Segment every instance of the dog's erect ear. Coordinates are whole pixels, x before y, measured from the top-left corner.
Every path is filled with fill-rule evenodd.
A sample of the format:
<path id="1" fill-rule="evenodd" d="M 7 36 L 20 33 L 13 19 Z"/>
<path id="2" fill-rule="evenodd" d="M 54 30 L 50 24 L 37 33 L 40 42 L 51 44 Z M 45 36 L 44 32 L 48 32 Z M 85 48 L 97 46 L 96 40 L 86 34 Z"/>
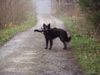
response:
<path id="1" fill-rule="evenodd" d="M 47 26 L 45 25 L 47 24 L 43 24 L 43 27 Z"/>
<path id="2" fill-rule="evenodd" d="M 49 22 L 48 26 L 49 30 L 51 28 L 50 24 Z"/>

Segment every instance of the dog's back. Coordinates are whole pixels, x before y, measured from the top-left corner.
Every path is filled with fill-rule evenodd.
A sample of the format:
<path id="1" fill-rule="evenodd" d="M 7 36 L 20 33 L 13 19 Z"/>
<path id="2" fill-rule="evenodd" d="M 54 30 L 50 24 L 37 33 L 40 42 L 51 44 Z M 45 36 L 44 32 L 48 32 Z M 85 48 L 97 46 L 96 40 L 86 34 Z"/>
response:
<path id="1" fill-rule="evenodd" d="M 66 31 L 62 29 L 54 28 L 53 28 L 49 30 L 48 33 L 48 37 L 50 37 L 52 39 L 56 38 L 57 37 L 58 37 L 63 40 L 69 42 L 71 39 L 71 37 L 68 37 L 68 35 Z"/>

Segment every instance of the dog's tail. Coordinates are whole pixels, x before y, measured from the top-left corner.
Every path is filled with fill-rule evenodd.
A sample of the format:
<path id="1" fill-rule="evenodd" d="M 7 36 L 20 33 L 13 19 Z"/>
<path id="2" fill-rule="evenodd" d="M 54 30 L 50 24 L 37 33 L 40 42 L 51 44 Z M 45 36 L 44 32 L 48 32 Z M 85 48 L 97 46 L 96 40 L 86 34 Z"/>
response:
<path id="1" fill-rule="evenodd" d="M 70 35 L 67 39 L 67 42 L 70 42 L 72 38 Z"/>
<path id="2" fill-rule="evenodd" d="M 70 42 L 72 38 L 70 33 L 68 31 L 66 34 L 66 41 L 69 42 Z"/>

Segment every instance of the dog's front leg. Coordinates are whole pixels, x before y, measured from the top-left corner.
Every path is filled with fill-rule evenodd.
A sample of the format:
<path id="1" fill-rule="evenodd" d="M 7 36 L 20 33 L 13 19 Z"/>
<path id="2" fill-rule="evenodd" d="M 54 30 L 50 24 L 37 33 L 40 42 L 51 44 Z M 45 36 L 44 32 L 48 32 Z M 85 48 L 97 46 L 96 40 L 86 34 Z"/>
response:
<path id="1" fill-rule="evenodd" d="M 52 49 L 53 41 L 54 40 L 50 40 L 50 49 L 49 47 L 50 51 Z"/>
<path id="2" fill-rule="evenodd" d="M 48 49 L 48 44 L 49 40 L 47 38 L 46 41 L 46 45 L 45 49 Z"/>

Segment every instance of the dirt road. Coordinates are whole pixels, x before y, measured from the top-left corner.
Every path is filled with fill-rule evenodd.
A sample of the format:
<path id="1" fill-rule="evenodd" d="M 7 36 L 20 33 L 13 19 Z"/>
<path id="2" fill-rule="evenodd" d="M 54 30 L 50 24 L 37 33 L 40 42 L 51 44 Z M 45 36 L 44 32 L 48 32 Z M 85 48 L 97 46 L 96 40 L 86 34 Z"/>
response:
<path id="1" fill-rule="evenodd" d="M 51 23 L 53 28 L 54 25 L 54 27 L 65 28 L 62 21 L 61 21 L 54 17 L 50 16 L 38 16 L 38 22 L 36 26 L 24 32 L 20 33 L 15 36 L 2 47 L 0 49 L 0 75 L 84 75 L 78 63 L 75 59 L 73 55 L 73 53 L 71 49 L 65 50 L 61 49 L 63 48 L 63 44 L 59 41 L 59 39 L 54 40 L 53 50 L 48 50 L 44 49 L 45 45 L 45 40 L 43 34 L 38 33 L 34 33 L 34 29 L 37 28 L 41 28 L 43 22 L 44 23 Z"/>

